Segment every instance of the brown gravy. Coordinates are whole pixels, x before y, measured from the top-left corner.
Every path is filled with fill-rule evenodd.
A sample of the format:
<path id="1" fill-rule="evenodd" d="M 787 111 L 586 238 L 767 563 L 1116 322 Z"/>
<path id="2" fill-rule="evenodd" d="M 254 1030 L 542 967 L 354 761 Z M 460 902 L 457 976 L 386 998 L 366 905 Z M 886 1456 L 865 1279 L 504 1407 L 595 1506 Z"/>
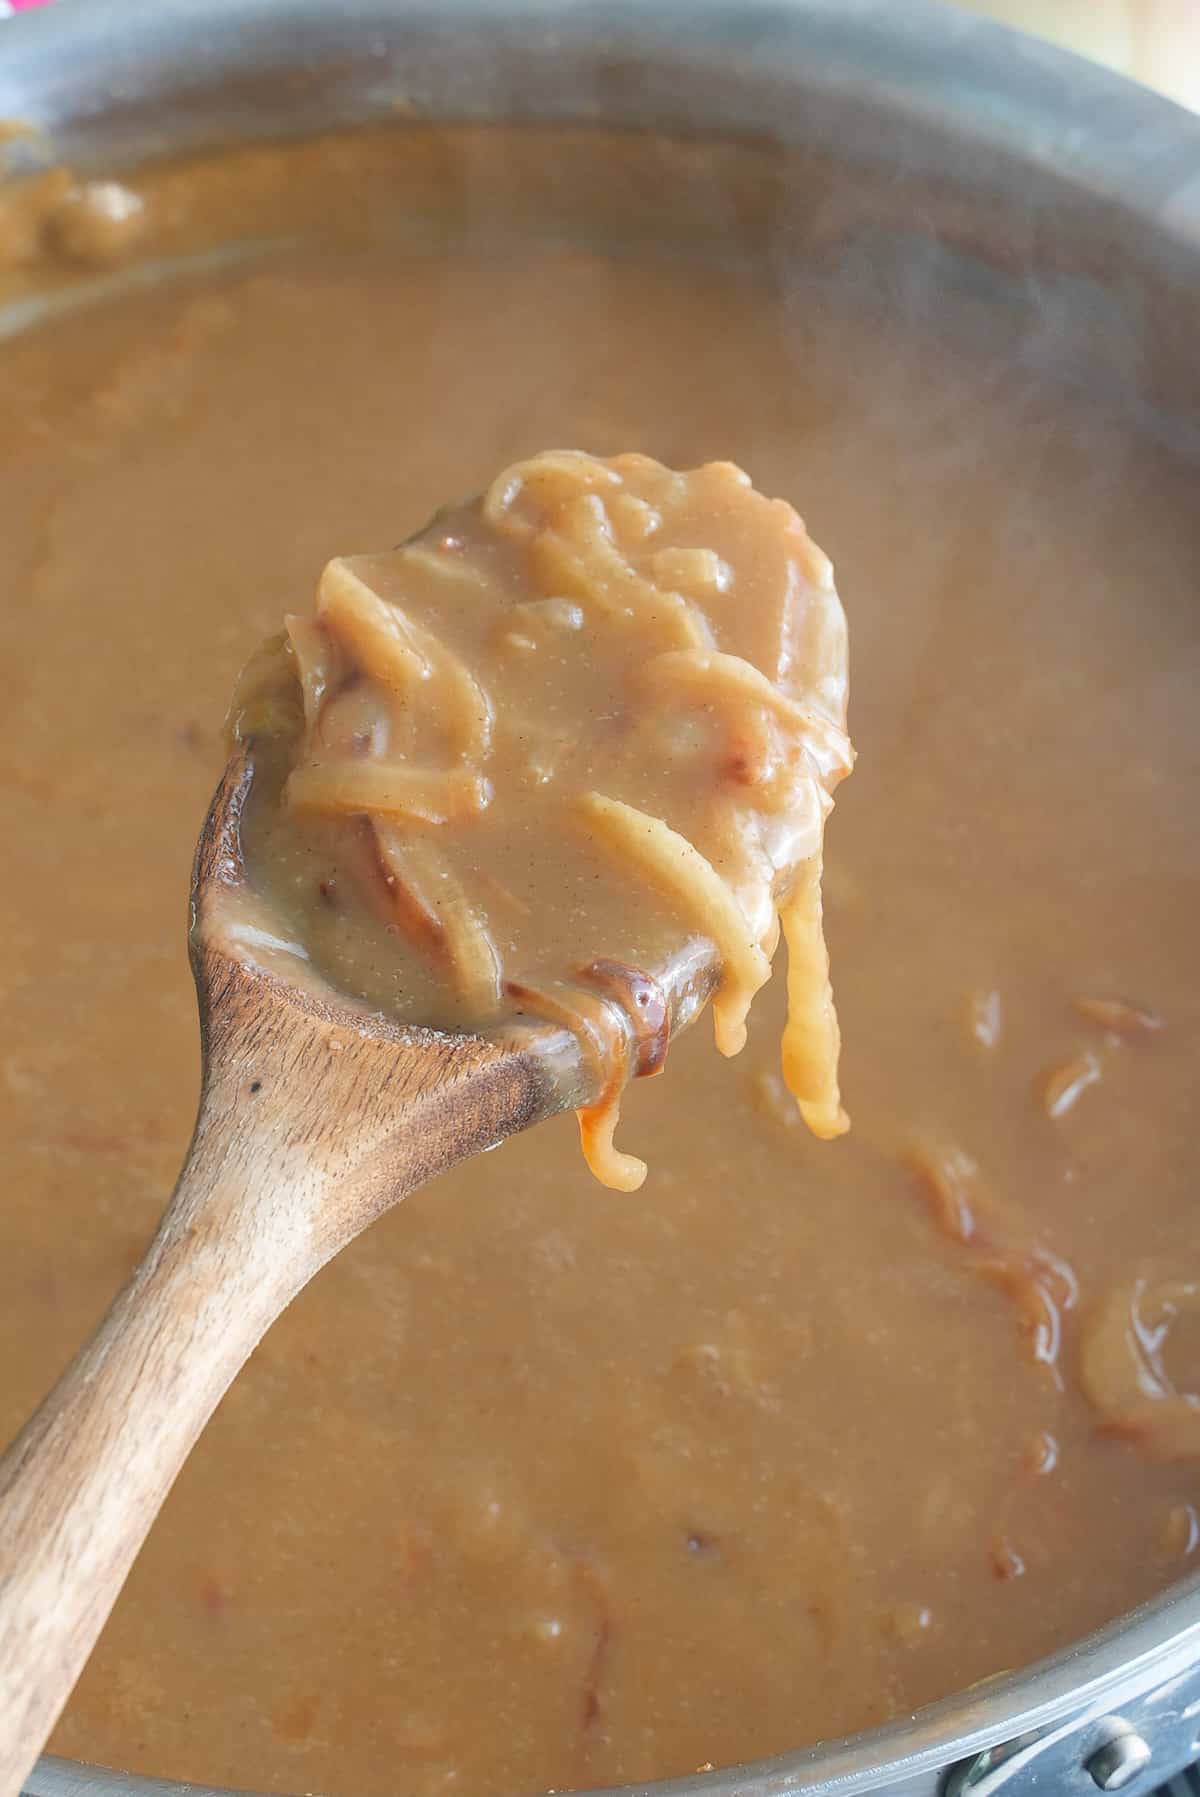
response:
<path id="1" fill-rule="evenodd" d="M 647 1164 L 613 1146 L 622 1089 L 632 1077 L 662 1072 L 669 1044 L 668 968 L 682 956 L 711 955 L 716 977 L 711 1003 L 716 1047 L 733 1056 L 745 1046 L 749 1011 L 782 934 L 787 944 L 789 1013 L 782 1046 L 783 1075 L 813 1133 L 832 1138 L 848 1127 L 838 1092 L 839 1036 L 822 927 L 820 880 L 824 822 L 854 756 L 846 732 L 847 631 L 830 564 L 787 502 L 768 499 L 730 462 L 677 472 L 642 454 L 603 458 L 557 449 L 498 471 L 481 496 L 443 507 L 429 526 L 391 552 L 334 559 L 322 573 L 312 614 L 292 613 L 239 677 L 230 732 L 255 769 L 240 838 L 258 924 L 242 953 L 270 953 L 283 977 L 316 978 L 408 1024 L 494 1033 L 541 1023 L 570 1028 L 590 1066 L 597 1097 L 578 1113 L 585 1159 L 605 1185 L 636 1191 Z"/>
<path id="2" fill-rule="evenodd" d="M 533 242 L 514 202 L 462 244 L 473 169 L 561 230 L 569 209 L 538 144 L 416 134 L 174 171 L 137 185 L 172 250 L 230 232 L 306 235 L 250 267 L 200 270 L 13 338 L 0 349 L 0 488 L 6 498 L 0 770 L 9 822 L 0 910 L 4 1191 L 0 1212 L 0 1434 L 15 1429 L 139 1254 L 175 1173 L 195 1102 L 195 1020 L 182 943 L 189 854 L 223 751 L 217 724 L 237 668 L 332 555 L 415 529 L 439 501 L 550 441 L 642 451 L 679 466 L 727 455 L 805 511 L 854 599 L 855 735 L 861 758 L 830 837 L 826 895 L 854 1132 L 826 1148 L 798 1127 L 777 1083 L 781 982 L 761 994 L 742 1061 L 723 1064 L 699 1031 L 676 1046 L 664 1078 L 633 1088 L 625 1128 L 654 1145 L 655 1180 L 635 1199 L 598 1190 L 563 1119 L 417 1195 L 332 1265 L 279 1322 L 227 1398 L 177 1485 L 55 1738 L 57 1751 L 170 1775 L 277 1790 L 510 1792 L 642 1778 L 769 1753 L 874 1722 L 1062 1644 L 1182 1573 L 1196 1547 L 1196 1442 L 1130 1425 L 1128 1366 L 1108 1364 L 1134 1303 L 1155 1353 L 1177 1421 L 1200 1384 L 1200 1348 L 1178 1289 L 1196 1281 L 1194 1097 L 1197 773 L 1194 472 L 1091 398 L 998 367 L 970 339 L 797 276 L 786 292 L 701 254 L 672 263 L 635 247 L 648 189 L 568 144 L 558 162 L 635 226 L 612 254 Z M 345 202 L 417 166 L 430 198 L 422 243 Z"/>

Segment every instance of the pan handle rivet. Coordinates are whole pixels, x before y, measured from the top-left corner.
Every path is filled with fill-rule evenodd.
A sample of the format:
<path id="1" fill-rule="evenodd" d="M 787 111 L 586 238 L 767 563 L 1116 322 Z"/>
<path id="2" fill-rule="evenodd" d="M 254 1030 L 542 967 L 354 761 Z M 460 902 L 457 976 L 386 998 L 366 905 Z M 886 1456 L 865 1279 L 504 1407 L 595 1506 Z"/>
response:
<path id="1" fill-rule="evenodd" d="M 1146 1769 L 1152 1759 L 1152 1751 L 1148 1743 L 1134 1731 L 1128 1730 L 1116 1735 L 1094 1751 L 1085 1762 L 1085 1767 L 1097 1788 L 1108 1793 L 1121 1790 Z"/>

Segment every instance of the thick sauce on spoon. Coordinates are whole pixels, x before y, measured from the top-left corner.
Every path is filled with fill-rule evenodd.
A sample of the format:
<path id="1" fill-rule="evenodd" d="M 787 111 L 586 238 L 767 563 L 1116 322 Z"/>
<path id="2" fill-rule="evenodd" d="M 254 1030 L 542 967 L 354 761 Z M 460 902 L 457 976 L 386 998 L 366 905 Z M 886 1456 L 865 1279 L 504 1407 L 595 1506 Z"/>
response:
<path id="1" fill-rule="evenodd" d="M 579 1115 L 586 1157 L 606 1185 L 635 1190 L 647 1168 L 612 1145 L 620 1092 L 630 1076 L 660 1072 L 667 1052 L 667 1006 L 654 978 L 692 935 L 713 939 L 722 969 L 712 1006 L 718 1047 L 729 1056 L 744 1047 L 750 1001 L 767 979 L 782 917 L 789 950 L 789 1017 L 783 1074 L 812 1130 L 829 1137 L 846 1129 L 837 1086 L 838 1035 L 821 924 L 820 871 L 823 827 L 835 783 L 848 771 L 846 631 L 829 564 L 789 505 L 764 499 L 730 463 L 677 474 L 647 457 L 554 452 L 503 470 L 478 501 L 446 509 L 423 535 L 390 554 L 334 560 L 322 575 L 314 617 L 298 617 L 246 669 L 233 709 L 235 731 L 263 766 L 241 836 L 248 867 L 270 909 L 336 985 L 411 1022 L 478 1031 L 520 1016 L 570 1023 L 596 1060 L 602 1100 Z"/>

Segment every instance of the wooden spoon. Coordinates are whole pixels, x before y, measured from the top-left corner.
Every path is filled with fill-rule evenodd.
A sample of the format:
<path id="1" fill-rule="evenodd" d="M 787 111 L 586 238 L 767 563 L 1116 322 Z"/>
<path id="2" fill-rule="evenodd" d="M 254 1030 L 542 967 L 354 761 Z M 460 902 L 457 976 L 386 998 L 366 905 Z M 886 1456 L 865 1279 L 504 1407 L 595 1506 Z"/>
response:
<path id="1" fill-rule="evenodd" d="M 241 755 L 229 765 L 202 831 L 193 875 L 191 953 L 199 1001 L 203 1065 L 198 1121 L 177 1187 L 145 1256 L 99 1327 L 0 1461 L 0 1797 L 14 1797 L 50 1732 L 100 1632 L 146 1533 L 204 1424 L 266 1329 L 319 1268 L 379 1215 L 427 1179 L 554 1112 L 595 1098 L 595 1080 L 570 1033 L 539 1028 L 507 1043 L 401 1027 L 355 1007 L 312 978 L 289 979 L 286 959 L 272 961 L 269 932 L 253 921 L 240 847 L 240 818 L 253 778 L 253 763 Z M 711 988 L 714 960 L 699 942 L 681 955 L 664 982 L 675 1030 L 692 1020 Z"/>

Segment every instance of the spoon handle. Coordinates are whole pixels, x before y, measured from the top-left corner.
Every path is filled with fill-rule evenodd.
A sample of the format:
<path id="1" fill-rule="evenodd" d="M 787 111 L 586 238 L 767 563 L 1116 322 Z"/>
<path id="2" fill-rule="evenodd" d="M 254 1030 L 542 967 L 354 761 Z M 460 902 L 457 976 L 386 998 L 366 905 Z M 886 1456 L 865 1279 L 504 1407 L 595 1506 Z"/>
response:
<path id="1" fill-rule="evenodd" d="M 292 1252 L 242 1194 L 254 1190 L 253 1154 L 271 1155 L 271 1144 L 240 1141 L 228 1149 L 201 1127 L 171 1203 L 145 1256 L 85 1346 L 0 1461 L 0 1797 L 15 1797 L 66 1701 L 167 1492 L 220 1397 L 273 1319 L 316 1268 L 308 1252 Z M 273 1207 L 273 1224 L 287 1213 L 283 1203 Z"/>
<path id="2" fill-rule="evenodd" d="M 340 1024 L 212 949 L 197 954 L 205 1074 L 195 1135 L 179 1183 L 147 1253 L 101 1324 L 0 1461 L 0 1797 L 15 1797 L 67 1700 L 159 1508 L 212 1411 L 266 1329 L 321 1266 L 386 1208 L 438 1172 L 568 1103 L 581 1082 L 574 1040 L 540 1054 L 513 1052 L 479 1040 L 366 1029 L 356 1016 Z"/>

